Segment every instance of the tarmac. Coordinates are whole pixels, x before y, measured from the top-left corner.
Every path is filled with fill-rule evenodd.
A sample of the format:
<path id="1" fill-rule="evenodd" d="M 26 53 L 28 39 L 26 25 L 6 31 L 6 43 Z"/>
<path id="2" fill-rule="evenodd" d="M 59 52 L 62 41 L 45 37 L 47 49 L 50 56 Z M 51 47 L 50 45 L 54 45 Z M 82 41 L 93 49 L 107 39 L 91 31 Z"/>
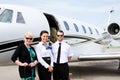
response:
<path id="1" fill-rule="evenodd" d="M 79 62 L 69 63 L 70 69 L 70 80 L 108 80 L 106 79 L 111 80 L 120 80 L 120 74 L 117 70 L 118 64 L 118 60 L 105 60 L 101 61 L 93 61 L 95 62 L 91 61 Z M 0 79 L 3 80 L 20 80 L 19 74 L 18 71 L 18 66 L 16 65 L 12 65 L 10 66 L 0 66 Z M 37 75 L 35 80 L 39 80 Z"/>

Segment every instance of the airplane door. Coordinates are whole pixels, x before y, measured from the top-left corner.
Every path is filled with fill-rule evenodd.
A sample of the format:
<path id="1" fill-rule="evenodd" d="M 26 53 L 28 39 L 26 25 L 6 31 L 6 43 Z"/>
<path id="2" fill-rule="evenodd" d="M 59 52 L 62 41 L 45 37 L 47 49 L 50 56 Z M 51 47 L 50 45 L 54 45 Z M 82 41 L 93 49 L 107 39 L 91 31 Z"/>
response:
<path id="1" fill-rule="evenodd" d="M 46 17 L 48 21 L 50 28 L 50 41 L 52 41 L 54 43 L 56 40 L 56 31 L 59 30 L 58 24 L 57 20 L 55 20 L 54 16 L 50 14 L 44 13 L 44 14 Z"/>

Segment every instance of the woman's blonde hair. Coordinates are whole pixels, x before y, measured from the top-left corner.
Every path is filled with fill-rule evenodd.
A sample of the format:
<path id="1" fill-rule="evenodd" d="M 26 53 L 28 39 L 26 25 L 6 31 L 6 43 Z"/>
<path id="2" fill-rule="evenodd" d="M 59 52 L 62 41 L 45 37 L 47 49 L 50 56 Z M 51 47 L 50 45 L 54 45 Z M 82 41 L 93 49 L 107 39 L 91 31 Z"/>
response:
<path id="1" fill-rule="evenodd" d="M 32 41 L 34 37 L 32 32 L 26 32 L 24 35 L 24 37 L 29 36 L 32 38 Z"/>

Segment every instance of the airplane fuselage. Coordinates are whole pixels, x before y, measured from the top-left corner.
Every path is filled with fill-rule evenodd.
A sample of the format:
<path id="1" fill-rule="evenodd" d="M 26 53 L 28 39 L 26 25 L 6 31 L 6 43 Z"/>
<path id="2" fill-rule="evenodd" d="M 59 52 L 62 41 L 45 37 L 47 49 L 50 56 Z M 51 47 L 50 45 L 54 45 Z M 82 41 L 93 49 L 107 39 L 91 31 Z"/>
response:
<path id="1" fill-rule="evenodd" d="M 53 42 L 53 43 L 57 40 L 55 39 L 56 35 L 56 31 L 60 29 L 64 31 L 65 36 L 63 37 L 65 38 L 64 41 L 72 46 L 73 51 L 74 55 L 72 59 L 72 61 L 79 61 L 80 59 L 86 59 L 84 58 L 81 57 L 84 56 L 88 55 L 87 56 L 86 58 L 89 57 L 89 58 L 95 55 L 97 58 L 96 54 L 103 54 L 104 50 L 106 46 L 105 46 L 100 42 L 102 39 L 101 33 L 102 35 L 102 30 L 97 27 L 79 21 L 74 19 L 71 19 L 64 17 L 56 15 L 45 13 L 37 9 L 27 7 L 8 5 L 0 5 L 0 37 L 1 35 L 0 42 L 0 64 L 5 64 L 12 63 L 10 58 L 16 48 L 18 44 L 22 42 L 23 38 L 25 32 L 30 31 L 33 33 L 34 33 L 34 38 L 33 46 L 38 43 L 39 39 L 39 35 L 42 30 L 46 30 L 48 31 L 50 35 L 49 40 Z"/>

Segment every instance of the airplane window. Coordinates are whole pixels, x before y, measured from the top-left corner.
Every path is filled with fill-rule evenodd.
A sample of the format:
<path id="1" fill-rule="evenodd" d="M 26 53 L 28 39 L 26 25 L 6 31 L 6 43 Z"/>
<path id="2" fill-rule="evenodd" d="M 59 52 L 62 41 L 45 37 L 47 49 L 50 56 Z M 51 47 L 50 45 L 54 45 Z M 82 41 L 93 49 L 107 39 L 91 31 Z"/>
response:
<path id="1" fill-rule="evenodd" d="M 96 32 L 99 36 L 99 33 L 97 29 L 95 29 Z"/>
<path id="2" fill-rule="evenodd" d="M 89 29 L 91 34 L 93 34 L 92 30 L 89 26 L 88 29 Z"/>
<path id="3" fill-rule="evenodd" d="M 78 26 L 74 23 L 73 25 L 74 25 L 76 31 L 79 32 Z"/>
<path id="4" fill-rule="evenodd" d="M 25 23 L 23 16 L 21 12 L 18 12 L 17 14 L 17 18 L 16 23 Z"/>
<path id="5" fill-rule="evenodd" d="M 69 26 L 67 22 L 65 21 L 63 21 L 65 26 L 66 30 L 69 30 Z"/>
<path id="6" fill-rule="evenodd" d="M 12 21 L 13 10 L 5 9 L 0 15 L 0 22 L 4 22 L 11 23 Z"/>
<path id="7" fill-rule="evenodd" d="M 86 30 L 84 26 L 82 24 L 82 27 L 85 34 L 86 32 Z"/>

